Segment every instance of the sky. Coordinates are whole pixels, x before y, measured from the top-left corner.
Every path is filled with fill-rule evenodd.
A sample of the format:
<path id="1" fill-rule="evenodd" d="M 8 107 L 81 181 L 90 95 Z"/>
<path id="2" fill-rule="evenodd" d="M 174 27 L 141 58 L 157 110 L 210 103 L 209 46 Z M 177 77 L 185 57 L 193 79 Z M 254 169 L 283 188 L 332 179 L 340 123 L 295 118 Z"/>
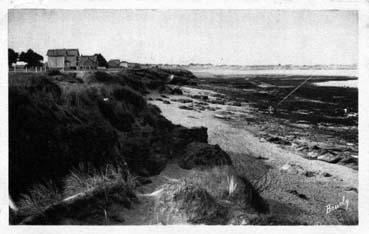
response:
<path id="1" fill-rule="evenodd" d="M 31 48 L 45 57 L 48 49 L 65 48 L 78 48 L 81 54 L 86 55 L 100 53 L 107 59 L 119 59 L 131 62 L 148 63 L 165 63 L 174 64 L 205 63 L 235 65 L 255 65 L 278 64 L 310 65 L 317 64 L 356 64 L 358 59 L 358 11 L 277 10 L 95 10 L 18 9 L 9 10 L 8 46 L 18 52 Z"/>

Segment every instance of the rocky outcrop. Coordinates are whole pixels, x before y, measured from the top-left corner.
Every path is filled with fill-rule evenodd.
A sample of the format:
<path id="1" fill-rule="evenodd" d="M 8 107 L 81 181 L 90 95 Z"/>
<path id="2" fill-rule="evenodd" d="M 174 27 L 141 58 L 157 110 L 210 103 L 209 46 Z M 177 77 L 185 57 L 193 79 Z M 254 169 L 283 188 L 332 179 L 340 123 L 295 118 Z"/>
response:
<path id="1" fill-rule="evenodd" d="M 210 145 L 205 143 L 197 142 L 193 142 L 187 146 L 185 151 L 183 155 L 179 160 L 179 164 L 181 168 L 188 169 L 199 167 L 209 167 L 227 165 L 231 165 L 232 163 L 229 155 L 220 148 L 219 145 Z"/>

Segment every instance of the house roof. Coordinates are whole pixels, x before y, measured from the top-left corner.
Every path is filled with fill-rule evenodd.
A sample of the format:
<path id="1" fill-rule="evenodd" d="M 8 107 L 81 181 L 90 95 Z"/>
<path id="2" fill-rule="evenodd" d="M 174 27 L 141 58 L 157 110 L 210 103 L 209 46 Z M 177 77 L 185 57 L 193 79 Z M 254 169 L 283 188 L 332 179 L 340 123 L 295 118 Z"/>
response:
<path id="1" fill-rule="evenodd" d="M 97 64 L 97 56 L 95 55 L 91 55 L 93 56 L 80 56 L 79 59 L 79 64 L 82 65 Z"/>
<path id="2" fill-rule="evenodd" d="M 51 57 L 68 56 L 79 56 L 79 50 L 77 49 L 49 49 L 47 52 L 47 56 Z"/>
<path id="3" fill-rule="evenodd" d="M 108 63 L 110 65 L 119 65 L 120 64 L 120 60 L 118 59 L 111 59 L 113 60 L 109 60 Z"/>

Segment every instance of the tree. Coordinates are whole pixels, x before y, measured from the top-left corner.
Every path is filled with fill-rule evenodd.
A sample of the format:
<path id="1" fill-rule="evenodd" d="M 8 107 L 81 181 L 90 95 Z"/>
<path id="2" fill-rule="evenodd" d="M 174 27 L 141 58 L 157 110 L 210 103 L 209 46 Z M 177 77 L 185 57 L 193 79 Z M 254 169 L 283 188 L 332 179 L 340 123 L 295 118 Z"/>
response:
<path id="1" fill-rule="evenodd" d="M 17 61 L 19 54 L 14 51 L 13 49 L 9 48 L 8 49 L 8 64 L 9 68 L 12 67 L 12 64 L 17 62 Z"/>
<path id="2" fill-rule="evenodd" d="M 103 56 L 104 55 L 98 54 L 94 54 L 97 56 L 98 66 L 101 67 L 108 67 L 108 64 L 106 60 Z"/>
<path id="3" fill-rule="evenodd" d="M 31 49 L 29 49 L 26 53 L 24 52 L 21 53 L 19 57 L 19 60 L 27 63 L 26 67 L 31 67 L 42 66 L 42 62 L 41 61 L 43 60 L 43 56 L 40 55 L 35 52 Z"/>

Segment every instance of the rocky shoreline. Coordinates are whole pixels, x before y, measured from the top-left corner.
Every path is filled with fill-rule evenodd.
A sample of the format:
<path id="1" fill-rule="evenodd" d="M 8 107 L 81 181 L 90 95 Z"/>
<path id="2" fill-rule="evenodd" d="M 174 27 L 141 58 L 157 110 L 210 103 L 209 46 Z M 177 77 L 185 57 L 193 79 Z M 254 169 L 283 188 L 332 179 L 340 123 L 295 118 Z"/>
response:
<path id="1" fill-rule="evenodd" d="M 265 137 L 265 131 L 270 134 L 275 129 L 267 127 L 278 126 L 279 122 L 272 122 L 274 117 L 267 115 L 268 124 L 265 119 L 255 123 L 255 119 L 261 119 L 261 114 L 257 115 L 257 109 L 247 103 L 227 99 L 226 95 L 207 88 L 191 87 L 182 87 L 183 96 L 155 93 L 148 96 L 148 100 L 159 107 L 167 118 L 173 122 L 187 127 L 204 126 L 208 128 L 209 142 L 213 144 L 219 144 L 231 157 L 233 163 L 239 172 L 251 180 L 271 206 L 271 213 L 281 215 L 286 218 L 308 224 L 329 224 L 350 223 L 357 215 L 357 195 L 358 177 L 355 165 L 333 162 L 328 162 L 322 158 L 314 160 L 307 157 L 309 152 L 303 153 L 297 150 L 299 145 L 290 145 L 283 134 Z M 337 200 L 341 200 L 343 196 L 351 200 L 351 210 L 336 215 L 326 215 L 325 206 L 333 203 Z M 320 138 L 321 142 L 315 142 L 315 144 L 324 147 L 325 138 Z M 320 148 L 312 146 L 311 152 L 319 151 Z M 299 133 L 306 133 L 306 129 L 296 129 Z M 286 214 L 287 209 L 292 214 Z M 308 143 L 314 145 L 313 141 Z M 283 125 L 279 125 L 281 130 Z"/>

